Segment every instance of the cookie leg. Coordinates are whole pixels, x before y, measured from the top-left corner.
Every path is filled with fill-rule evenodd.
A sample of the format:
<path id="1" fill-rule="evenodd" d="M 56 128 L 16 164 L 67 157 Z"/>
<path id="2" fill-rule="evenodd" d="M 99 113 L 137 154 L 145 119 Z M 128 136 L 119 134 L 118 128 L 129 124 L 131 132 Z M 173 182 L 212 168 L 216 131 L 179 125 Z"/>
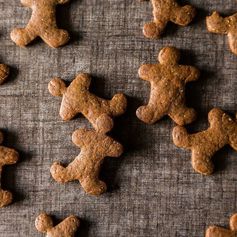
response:
<path id="1" fill-rule="evenodd" d="M 0 190 L 0 207 L 3 207 L 10 204 L 12 201 L 12 194 L 10 192 L 2 190 Z"/>
<path id="2" fill-rule="evenodd" d="M 116 94 L 112 99 L 110 104 L 110 108 L 112 115 L 113 116 L 117 116 L 121 115 L 125 112 L 127 105 L 127 101 L 126 97 L 122 94 Z"/>
<path id="3" fill-rule="evenodd" d="M 72 169 L 66 168 L 61 165 L 57 162 L 54 162 L 50 169 L 50 172 L 54 180 L 55 180 L 60 183 L 65 183 L 77 179 L 75 172 L 72 171 Z"/>
<path id="4" fill-rule="evenodd" d="M 23 47 L 27 45 L 34 40 L 37 36 L 32 30 L 28 30 L 27 26 L 26 28 L 17 28 L 12 31 L 10 36 L 12 40 L 13 41 L 17 44 L 16 45 Z"/>
<path id="5" fill-rule="evenodd" d="M 192 154 L 192 165 L 195 171 L 204 175 L 209 175 L 213 173 L 214 167 L 214 166 L 211 160 L 211 156 L 207 156 L 207 155 L 202 153 L 199 151 L 193 151 Z"/>
<path id="6" fill-rule="evenodd" d="M 86 193 L 97 196 L 107 191 L 107 185 L 102 181 L 98 179 L 98 177 L 91 176 L 87 176 L 87 177 L 81 180 L 80 181 L 81 184 Z"/>
<path id="7" fill-rule="evenodd" d="M 170 112 L 169 111 L 169 115 L 173 121 L 179 125 L 183 125 L 188 124 L 192 122 L 196 119 L 196 113 L 194 109 L 190 108 L 188 108 L 185 106 L 179 105 L 181 106 L 179 106 L 172 108 Z"/>
<path id="8" fill-rule="evenodd" d="M 95 125 L 94 123 L 94 119 L 92 118 L 89 119 L 89 121 L 91 121 L 96 130 L 103 133 L 107 133 L 108 132 L 113 128 L 114 124 L 112 118 L 106 114 L 102 114 L 102 115 L 98 117 L 95 121 Z"/>
<path id="9" fill-rule="evenodd" d="M 162 111 L 158 111 L 158 109 L 154 109 L 154 108 L 148 105 L 146 106 L 142 106 L 137 109 L 136 114 L 139 119 L 144 122 L 148 124 L 152 124 L 159 120 L 163 117 L 165 113 Z"/>
<path id="10" fill-rule="evenodd" d="M 51 47 L 56 48 L 66 44 L 69 40 L 70 39 L 69 34 L 67 31 L 60 29 L 58 29 L 54 28 L 56 29 L 52 29 L 46 33 L 42 35 L 41 36 L 41 37 L 45 42 L 46 43 Z"/>
<path id="11" fill-rule="evenodd" d="M 237 32 L 232 32 L 228 34 L 229 46 L 232 52 L 237 55 Z"/>
<path id="12" fill-rule="evenodd" d="M 160 38 L 160 37 L 164 30 L 167 24 L 167 21 L 162 21 L 161 19 L 157 18 L 155 21 L 146 23 L 143 28 L 143 32 L 144 36 L 150 39 L 156 39 Z"/>
<path id="13" fill-rule="evenodd" d="M 173 141 L 176 146 L 181 148 L 185 148 L 188 149 L 191 145 L 191 137 L 188 133 L 186 129 L 187 128 L 185 128 L 181 126 L 178 126 L 174 127 L 174 128 L 172 132 Z"/>
<path id="14" fill-rule="evenodd" d="M 195 8 L 189 5 L 185 5 L 187 6 L 179 7 L 175 10 L 175 12 L 172 17 L 171 21 L 178 25 L 185 26 L 189 24 L 192 21 L 196 14 L 196 12 Z"/>

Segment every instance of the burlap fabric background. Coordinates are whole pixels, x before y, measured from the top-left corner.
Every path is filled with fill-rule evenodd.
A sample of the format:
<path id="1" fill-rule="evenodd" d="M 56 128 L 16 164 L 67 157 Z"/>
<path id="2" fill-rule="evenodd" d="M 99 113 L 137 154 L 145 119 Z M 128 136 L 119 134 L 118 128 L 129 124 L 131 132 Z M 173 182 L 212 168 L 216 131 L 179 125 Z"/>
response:
<path id="1" fill-rule="evenodd" d="M 11 66 L 11 80 L 0 88 L 0 126 L 7 134 L 5 144 L 18 149 L 21 153 L 21 160 L 17 165 L 4 168 L 3 187 L 14 192 L 15 202 L 11 205 L 0 210 L 0 237 L 43 236 L 35 230 L 34 221 L 38 213 L 43 210 L 55 216 L 60 220 L 73 213 L 83 220 L 78 236 L 89 237 L 131 236 L 142 237 L 202 237 L 207 226 L 211 224 L 228 225 L 229 216 L 237 210 L 237 153 L 228 147 L 219 152 L 215 157 L 216 173 L 209 177 L 204 177 L 194 172 L 190 164 L 190 153 L 176 148 L 172 143 L 171 132 L 174 125 L 168 117 L 153 126 L 145 125 L 136 118 L 135 113 L 136 108 L 147 101 L 149 94 L 149 84 L 139 79 L 136 72 L 142 63 L 156 63 L 157 53 L 163 46 L 172 45 L 182 49 L 182 63 L 198 66 L 202 73 L 200 80 L 188 86 L 187 94 L 189 105 L 195 107 L 199 113 L 199 119 L 189 127 L 189 131 L 196 131 L 207 127 L 207 111 L 216 106 L 234 114 L 237 110 L 237 58 L 228 49 L 226 37 L 208 33 L 205 26 L 205 16 L 215 9 L 227 15 L 237 11 L 235 0 L 190 0 L 198 9 L 198 16 L 189 27 L 181 28 L 170 24 L 162 40 L 152 41 L 143 38 L 142 25 L 152 18 L 150 2 L 142 2 L 135 0 L 74 0 L 69 4 L 58 9 L 59 26 L 71 30 L 72 40 L 67 46 L 56 50 L 48 47 L 40 39 L 25 49 L 17 48 L 9 37 L 12 27 L 23 26 L 28 22 L 31 11 L 22 7 L 19 0 L 0 0 L 0 59 Z M 109 192 L 97 198 L 86 195 L 77 182 L 59 185 L 50 177 L 49 168 L 53 161 L 57 160 L 68 163 L 81 151 L 71 143 L 71 134 L 75 129 L 91 125 L 81 116 L 71 122 L 62 122 L 58 114 L 61 100 L 53 97 L 48 93 L 47 84 L 53 76 L 60 76 L 69 81 L 80 71 L 89 72 L 94 76 L 92 91 L 101 96 L 109 98 L 116 92 L 124 92 L 128 96 L 129 104 L 127 114 L 116 120 L 116 127 L 112 135 L 124 144 L 126 151 L 119 159 L 106 159 L 101 177 L 108 183 Z"/>

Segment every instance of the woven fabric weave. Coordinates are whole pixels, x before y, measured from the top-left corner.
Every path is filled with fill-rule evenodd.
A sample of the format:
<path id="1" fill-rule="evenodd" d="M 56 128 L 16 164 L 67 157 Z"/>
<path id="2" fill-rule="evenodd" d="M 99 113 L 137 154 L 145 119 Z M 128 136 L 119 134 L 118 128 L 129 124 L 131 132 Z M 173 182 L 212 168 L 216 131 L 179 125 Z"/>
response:
<path id="1" fill-rule="evenodd" d="M 143 24 L 152 19 L 152 9 L 149 1 L 126 0 L 74 0 L 67 4 L 58 8 L 58 18 L 59 26 L 69 30 L 72 36 L 71 42 L 63 48 L 52 49 L 40 40 L 26 48 L 19 48 L 9 39 L 12 28 L 25 26 L 30 18 L 31 10 L 21 6 L 20 0 L 0 0 L 0 20 L 1 24 L 0 37 L 0 61 L 11 66 L 11 80 L 0 87 L 0 127 L 7 135 L 5 145 L 18 149 L 21 153 L 21 160 L 18 164 L 5 168 L 3 174 L 3 187 L 13 192 L 15 199 L 13 204 L 0 210 L 0 237 L 43 236 L 34 228 L 34 221 L 39 212 L 43 210 L 61 220 L 72 213 L 83 220 L 78 236 L 93 237 L 127 236 L 132 237 L 197 237 L 204 236 L 205 229 L 212 224 L 227 226 L 229 218 L 237 209 L 237 153 L 227 146 L 214 157 L 217 170 L 211 177 L 205 177 L 195 173 L 190 164 L 191 153 L 175 147 L 170 136 L 174 123 L 166 117 L 154 125 L 145 125 L 135 117 L 135 112 L 138 107 L 148 101 L 150 87 L 148 83 L 139 79 L 137 73 L 139 66 L 143 63 L 156 63 L 159 50 L 164 46 L 174 46 L 182 50 L 181 62 L 199 68 L 201 72 L 200 80 L 187 86 L 187 103 L 198 110 L 198 120 L 188 127 L 190 131 L 198 131 L 207 127 L 207 112 L 214 107 L 219 107 L 231 113 L 237 112 L 237 57 L 229 51 L 226 36 L 208 33 L 205 24 L 205 16 L 216 10 L 226 15 L 233 14 L 236 10 L 236 0 L 201 0 L 179 1 L 195 5 L 198 10 L 198 15 L 192 24 L 185 28 L 169 24 L 161 40 L 147 40 L 142 33 Z M 72 81 L 78 72 L 87 72 L 93 75 L 92 91 L 102 97 L 109 98 L 117 92 L 124 92 L 128 97 L 128 112 L 123 116 L 115 120 L 116 128 L 111 134 L 127 148 L 121 158 L 107 158 L 103 166 L 102 178 L 108 184 L 109 192 L 97 198 L 86 195 L 77 182 L 60 185 L 51 178 L 49 170 L 52 163 L 57 160 L 68 164 L 81 151 L 71 143 L 71 132 L 82 127 L 90 127 L 89 122 L 81 116 L 69 122 L 62 122 L 58 114 L 61 99 L 54 98 L 48 93 L 47 85 L 52 77 L 59 76 L 68 81 Z"/>

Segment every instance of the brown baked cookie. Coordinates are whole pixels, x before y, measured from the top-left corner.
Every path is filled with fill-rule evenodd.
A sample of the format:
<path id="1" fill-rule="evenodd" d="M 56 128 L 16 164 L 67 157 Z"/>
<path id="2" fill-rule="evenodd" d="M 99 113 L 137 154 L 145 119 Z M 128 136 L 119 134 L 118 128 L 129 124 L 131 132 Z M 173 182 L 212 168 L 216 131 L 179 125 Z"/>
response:
<path id="1" fill-rule="evenodd" d="M 19 46 L 25 46 L 32 42 L 35 38 L 39 36 L 43 41 L 51 47 L 56 48 L 65 44 L 69 41 L 70 38 L 68 32 L 64 30 L 58 28 L 56 22 L 56 5 L 61 4 L 65 4 L 71 0 L 21 0 L 21 3 L 26 7 L 32 8 L 32 15 L 30 20 L 25 28 L 20 28 L 14 29 L 11 33 L 11 39 Z"/>
<path id="2" fill-rule="evenodd" d="M 76 234 L 76 232 L 80 225 L 80 223 L 79 219 L 75 216 L 70 216 L 65 219 L 55 227 L 53 225 L 53 221 L 51 217 L 45 213 L 41 213 L 36 219 L 35 223 L 36 229 L 40 232 L 45 233 L 47 237 L 74 237 Z"/>
<path id="3" fill-rule="evenodd" d="M 207 229 L 205 237 L 236 237 L 237 235 L 237 214 L 235 214 L 231 217 L 230 222 L 230 230 L 220 227 L 215 226 L 211 226 Z"/>
<path id="4" fill-rule="evenodd" d="M 188 134 L 186 129 L 180 126 L 176 126 L 173 130 L 173 140 L 175 145 L 181 148 L 190 149 L 192 152 L 192 165 L 194 170 L 204 175 L 209 175 L 213 173 L 214 167 L 212 160 L 212 156 L 219 150 L 228 144 L 235 150 L 237 151 L 237 123 L 236 119 L 237 118 L 233 119 L 228 115 L 218 108 L 214 108 L 209 112 L 208 117 L 209 122 L 210 126 L 207 130 L 193 134 Z"/>
<path id="5" fill-rule="evenodd" d="M 4 64 L 0 64 L 0 85 L 3 84 L 9 75 L 9 71 L 10 71 L 8 66 Z"/>
<path id="6" fill-rule="evenodd" d="M 237 55 L 237 13 L 231 16 L 225 18 L 220 16 L 218 12 L 214 12 L 212 15 L 206 18 L 207 28 L 209 32 L 221 34 L 226 34 L 228 37 L 229 45 L 232 52 Z"/>
<path id="7" fill-rule="evenodd" d="M 159 54 L 158 59 L 160 63 L 154 64 L 146 64 L 141 66 L 139 70 L 139 77 L 144 80 L 149 81 L 151 85 L 150 99 L 149 100 L 148 105 L 139 107 L 136 112 L 138 118 L 144 122 L 150 124 L 152 124 L 159 120 L 164 116 L 167 115 L 176 123 L 180 125 L 188 124 L 194 121 L 196 117 L 196 112 L 191 108 L 187 108 L 185 105 L 185 84 L 189 82 L 197 80 L 199 77 L 199 72 L 195 67 L 189 66 L 179 65 L 178 62 L 180 57 L 179 50 L 175 48 L 171 47 L 166 47 L 161 50 Z"/>
<path id="8" fill-rule="evenodd" d="M 102 163 L 105 157 L 118 157 L 122 154 L 123 150 L 123 146 L 119 143 L 110 137 L 105 134 L 112 129 L 113 125 L 112 118 L 109 124 L 107 120 L 107 116 L 102 116 L 100 122 L 98 125 L 98 130 L 86 129 L 79 129 L 74 132 L 72 136 L 72 140 L 75 145 L 82 149 L 81 150 L 80 154 L 65 168 L 57 162 L 53 164 L 50 170 L 52 176 L 57 182 L 64 183 L 75 180 L 78 180 L 81 184 L 86 193 L 93 195 L 99 195 L 105 192 L 107 188 L 105 183 L 99 179 L 99 175 Z M 104 126 L 106 120 L 107 127 Z"/>
<path id="9" fill-rule="evenodd" d="M 145 24 L 143 30 L 144 35 L 148 38 L 155 39 L 159 38 L 163 32 L 168 22 L 172 22 L 176 24 L 181 26 L 185 26 L 187 25 L 192 21 L 196 14 L 196 12 L 195 8 L 189 5 L 182 6 L 182 7 L 178 4 L 176 0 L 151 0 L 152 6 L 153 6 L 153 10 L 154 20 L 151 22 Z"/>
<path id="10" fill-rule="evenodd" d="M 8 148 L 3 146 L 0 146 L 0 177 L 1 175 L 3 166 L 15 164 L 18 160 L 19 156 L 17 152 L 13 149 Z M 5 191 L 0 188 L 0 207 L 3 207 L 10 204 L 12 201 L 12 195 L 9 191 Z M 0 145 L 3 141 L 4 137 L 2 132 L 0 132 Z"/>
<path id="11" fill-rule="evenodd" d="M 67 88 L 63 80 L 59 78 L 55 78 L 51 80 L 48 86 L 50 93 L 54 96 L 61 96 L 63 97 L 60 110 L 60 115 L 63 120 L 70 120 L 76 116 L 77 114 L 81 113 L 88 119 L 95 129 L 97 129 L 97 124 L 103 114 L 104 126 L 111 121 L 110 117 L 115 117 L 121 115 L 125 112 L 127 106 L 127 102 L 126 97 L 122 94 L 116 94 L 111 100 L 107 100 L 100 98 L 93 94 L 89 92 L 89 88 L 91 81 L 91 77 L 87 74 L 79 74 L 71 83 Z M 107 119 L 104 118 L 107 117 Z"/>

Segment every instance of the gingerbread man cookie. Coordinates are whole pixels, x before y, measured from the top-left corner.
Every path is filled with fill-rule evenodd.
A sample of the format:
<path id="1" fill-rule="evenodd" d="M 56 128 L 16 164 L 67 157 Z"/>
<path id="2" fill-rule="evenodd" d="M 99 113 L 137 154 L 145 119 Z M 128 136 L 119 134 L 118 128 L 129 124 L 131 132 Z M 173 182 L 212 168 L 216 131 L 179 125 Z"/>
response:
<path id="1" fill-rule="evenodd" d="M 112 129 L 113 125 L 112 118 L 109 124 L 106 116 L 102 116 L 98 124 L 98 130 L 86 129 L 79 129 L 74 132 L 72 136 L 72 140 L 75 145 L 82 149 L 81 150 L 80 154 L 65 168 L 57 162 L 53 164 L 50 170 L 52 177 L 57 181 L 61 183 L 65 183 L 74 180 L 78 180 L 81 184 L 86 193 L 93 195 L 100 195 L 106 191 L 106 184 L 99 179 L 99 174 L 102 163 L 105 157 L 118 157 L 122 154 L 123 150 L 123 146 L 119 143 L 110 137 L 105 134 Z M 103 126 L 107 123 L 107 127 Z"/>
<path id="2" fill-rule="evenodd" d="M 139 77 L 144 80 L 149 81 L 151 85 L 150 99 L 149 100 L 148 105 L 139 107 L 136 112 L 138 118 L 144 122 L 150 124 L 152 124 L 159 120 L 164 116 L 167 115 L 172 118 L 174 122 L 180 125 L 188 124 L 194 121 L 196 117 L 196 112 L 191 108 L 187 108 L 185 105 L 185 84 L 189 82 L 197 80 L 199 77 L 199 72 L 195 67 L 189 66 L 179 65 L 178 63 L 180 55 L 178 49 L 171 47 L 166 47 L 161 50 L 159 54 L 158 59 L 160 63 L 156 64 L 146 64 L 141 66 L 139 70 Z"/>
<path id="3" fill-rule="evenodd" d="M 0 64 L 0 85 L 3 84 L 9 75 L 9 67 L 8 66 L 4 64 Z"/>
<path id="4" fill-rule="evenodd" d="M 62 79 L 58 78 L 51 80 L 48 87 L 50 92 L 53 96 L 61 96 L 63 97 L 60 110 L 60 115 L 63 120 L 70 120 L 76 116 L 77 114 L 82 113 L 91 123 L 97 130 L 97 124 L 102 115 L 106 127 L 106 123 L 111 121 L 110 117 L 113 117 L 121 115 L 125 112 L 127 104 L 126 97 L 122 94 L 116 94 L 111 100 L 107 100 L 100 98 L 93 94 L 89 92 L 89 88 L 91 81 L 91 77 L 87 74 L 79 74 L 71 83 L 67 88 Z M 105 114 L 107 118 L 105 121 Z"/>
<path id="5" fill-rule="evenodd" d="M 3 166 L 15 164 L 18 160 L 19 156 L 17 152 L 13 149 L 2 146 L 0 146 L 0 177 L 1 175 Z M 12 201 L 12 195 L 9 191 L 5 191 L 0 188 L 0 207 L 3 207 L 10 204 Z M 4 133 L 0 132 L 0 145 L 3 141 L 3 134 Z"/>
<path id="6" fill-rule="evenodd" d="M 234 214 L 230 219 L 230 230 L 220 227 L 215 226 L 211 226 L 207 229 L 205 237 L 236 237 L 237 235 L 237 214 Z"/>
<path id="7" fill-rule="evenodd" d="M 186 129 L 180 126 L 176 126 L 173 130 L 173 140 L 175 145 L 181 148 L 190 149 L 192 152 L 192 165 L 194 170 L 204 175 L 209 175 L 213 173 L 214 167 L 212 160 L 212 156 L 219 150 L 228 144 L 235 150 L 237 151 L 237 123 L 236 119 L 237 118 L 233 119 L 228 115 L 218 108 L 214 108 L 209 112 L 208 117 L 209 122 L 210 126 L 207 130 L 193 134 L 188 134 Z"/>
<path id="8" fill-rule="evenodd" d="M 45 213 L 41 213 L 36 219 L 35 224 L 36 228 L 38 231 L 46 234 L 46 237 L 74 237 L 78 228 L 79 228 L 80 223 L 79 219 L 75 216 L 70 216 L 68 217 L 56 226 L 54 228 L 53 223 L 53 222 L 51 217 Z"/>
<path id="9" fill-rule="evenodd" d="M 176 0 L 151 0 L 152 6 L 153 6 L 153 10 L 154 20 L 151 22 L 145 24 L 143 30 L 144 35 L 148 38 L 155 39 L 159 38 L 160 36 L 163 32 L 168 22 L 172 22 L 176 24 L 181 26 L 185 26 L 187 25 L 192 21 L 196 14 L 196 12 L 195 8 L 189 5 L 184 6 L 180 7 Z"/>
<path id="10" fill-rule="evenodd" d="M 209 32 L 220 34 L 225 34 L 228 36 L 229 46 L 232 52 L 237 55 L 237 13 L 231 16 L 225 18 L 220 16 L 218 12 L 214 12 L 211 16 L 207 17 L 206 21 L 207 25 L 207 28 Z"/>
<path id="11" fill-rule="evenodd" d="M 65 4 L 71 0 L 21 0 L 21 2 L 24 6 L 32 8 L 32 15 L 30 20 L 25 28 L 21 28 L 15 29 L 11 32 L 11 39 L 19 46 L 25 46 L 32 42 L 35 38 L 39 36 L 43 41 L 51 47 L 56 48 L 65 44 L 69 41 L 70 38 L 68 32 L 64 30 L 58 28 L 56 22 L 56 5 L 61 4 Z"/>

